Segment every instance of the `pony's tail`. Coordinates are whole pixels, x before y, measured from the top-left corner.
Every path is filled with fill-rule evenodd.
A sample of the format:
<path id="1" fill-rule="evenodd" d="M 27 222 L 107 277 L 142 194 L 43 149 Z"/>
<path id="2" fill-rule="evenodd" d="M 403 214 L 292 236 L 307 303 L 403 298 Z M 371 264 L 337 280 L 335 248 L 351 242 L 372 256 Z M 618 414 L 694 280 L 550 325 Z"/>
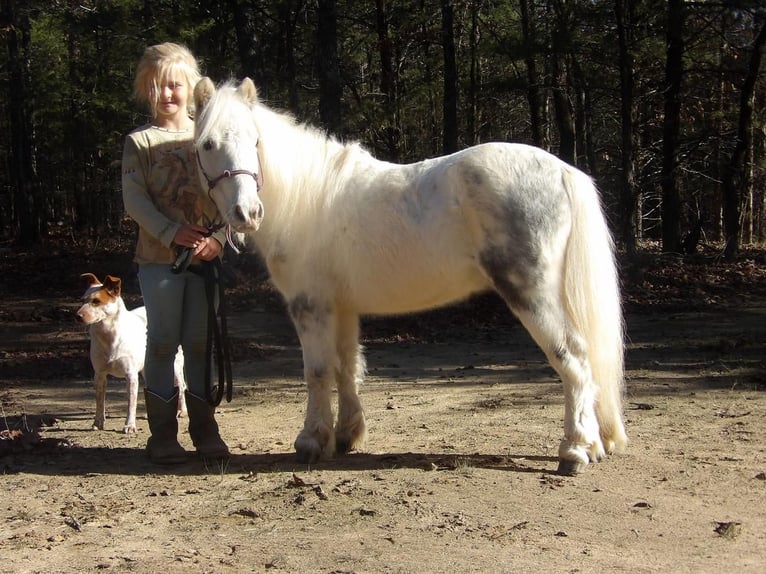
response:
<path id="1" fill-rule="evenodd" d="M 563 169 L 563 184 L 569 197 L 572 213 L 572 228 L 567 246 L 564 279 L 568 315 L 585 339 L 587 353 L 596 390 L 596 414 L 604 447 L 607 452 L 621 451 L 628 443 L 622 416 L 622 406 L 624 387 L 624 331 L 618 275 L 613 242 L 601 205 L 598 192 L 591 178 L 579 171 L 568 166 Z"/>

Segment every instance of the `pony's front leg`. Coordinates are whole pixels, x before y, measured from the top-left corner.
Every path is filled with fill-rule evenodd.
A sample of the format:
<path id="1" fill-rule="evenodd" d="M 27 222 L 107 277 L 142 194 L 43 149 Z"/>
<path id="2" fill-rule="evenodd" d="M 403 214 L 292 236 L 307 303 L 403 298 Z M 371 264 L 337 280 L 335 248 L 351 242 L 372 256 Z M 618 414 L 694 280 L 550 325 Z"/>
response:
<path id="1" fill-rule="evenodd" d="M 338 329 L 337 350 L 339 358 L 339 368 L 336 375 L 338 390 L 338 414 L 335 432 L 336 447 L 339 452 L 345 453 L 362 447 L 367 438 L 366 423 L 364 413 L 358 394 L 358 388 L 365 374 L 365 364 L 363 350 L 359 343 L 359 324 L 358 315 L 342 315 L 338 322 Z"/>
<path id="2" fill-rule="evenodd" d="M 335 321 L 329 306 L 320 306 L 305 297 L 299 297 L 290 302 L 288 309 L 297 331 L 302 345 L 305 381 L 307 386 L 307 406 L 304 427 L 298 435 L 294 444 L 298 461 L 302 463 L 312 463 L 322 458 L 331 458 L 335 451 L 335 440 L 331 402 L 331 395 L 337 364 L 334 345 L 335 337 Z"/>

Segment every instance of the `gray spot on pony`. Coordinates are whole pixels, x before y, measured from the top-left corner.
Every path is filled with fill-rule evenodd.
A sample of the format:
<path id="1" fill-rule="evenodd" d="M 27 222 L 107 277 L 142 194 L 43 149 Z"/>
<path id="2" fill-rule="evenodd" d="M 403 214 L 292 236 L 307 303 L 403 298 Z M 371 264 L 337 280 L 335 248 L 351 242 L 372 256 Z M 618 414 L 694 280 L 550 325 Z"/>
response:
<path id="1" fill-rule="evenodd" d="M 492 245 L 480 253 L 479 260 L 480 265 L 491 279 L 496 290 L 511 307 L 520 310 L 528 309 L 531 303 L 527 295 L 534 286 L 534 280 L 532 276 L 533 268 L 513 254 L 513 250 Z"/>
<path id="2" fill-rule="evenodd" d="M 481 188 L 484 184 L 484 176 L 480 170 L 473 166 L 465 166 L 462 170 L 462 177 L 465 184 L 469 189 L 473 187 L 476 188 Z"/>
<path id="3" fill-rule="evenodd" d="M 529 309 L 532 304 L 532 296 L 542 280 L 543 268 L 542 254 L 544 250 L 542 243 L 547 235 L 532 231 L 541 228 L 553 228 L 553 223 L 546 221 L 546 225 L 536 219 L 547 220 L 546 216 L 537 211 L 525 210 L 516 205 L 518 198 L 510 197 L 500 211 L 485 214 L 486 222 L 483 227 L 484 236 L 493 238 L 492 243 L 485 245 L 479 254 L 479 263 L 493 282 L 496 289 L 509 305 L 518 309 Z M 536 221 L 530 221 L 530 217 L 534 217 Z"/>
<path id="4" fill-rule="evenodd" d="M 288 303 L 288 312 L 300 334 L 305 332 L 313 326 L 323 327 L 326 323 L 330 310 L 326 307 L 320 307 L 306 293 L 300 293 Z"/>
<path id="5" fill-rule="evenodd" d="M 423 225 L 433 214 L 434 206 L 438 204 L 441 200 L 441 183 L 437 180 L 433 180 L 423 185 L 414 186 L 401 195 L 400 199 L 401 211 L 404 214 L 417 225 Z"/>
<path id="6" fill-rule="evenodd" d="M 561 345 L 557 345 L 553 350 L 553 354 L 560 362 L 564 363 L 567 358 L 569 353 L 565 346 Z"/>
<path id="7" fill-rule="evenodd" d="M 310 371 L 309 377 L 317 380 L 321 380 L 325 378 L 328 369 L 324 368 L 315 367 Z"/>
<path id="8" fill-rule="evenodd" d="M 485 238 L 492 238 L 492 243 L 484 246 L 480 253 L 479 262 L 493 282 L 496 289 L 511 306 L 518 309 L 531 310 L 535 304 L 535 295 L 543 282 L 547 264 L 545 255 L 550 249 L 550 240 L 559 233 L 568 216 L 569 206 L 565 196 L 559 193 L 541 194 L 524 187 L 507 188 L 500 206 L 482 203 L 481 190 L 477 188 L 470 189 L 475 203 L 481 205 L 483 224 L 482 231 Z M 482 172 L 472 167 L 463 170 L 463 176 L 477 183 L 483 177 Z"/>

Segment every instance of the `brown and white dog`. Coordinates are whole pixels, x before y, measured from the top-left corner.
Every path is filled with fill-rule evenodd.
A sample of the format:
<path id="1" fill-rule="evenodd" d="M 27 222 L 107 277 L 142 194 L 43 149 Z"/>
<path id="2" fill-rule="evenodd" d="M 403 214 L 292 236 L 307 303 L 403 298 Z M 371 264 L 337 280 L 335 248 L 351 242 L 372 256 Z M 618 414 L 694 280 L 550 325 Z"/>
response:
<path id="1" fill-rule="evenodd" d="M 139 385 L 139 375 L 144 369 L 147 329 L 146 312 L 144 306 L 128 311 L 121 296 L 121 279 L 107 275 L 103 283 L 94 274 L 86 273 L 81 276 L 89 283 L 83 297 L 83 304 L 77 312 L 78 317 L 89 327 L 90 345 L 90 358 L 94 371 L 94 379 L 96 394 L 96 412 L 93 430 L 103 430 L 106 418 L 105 407 L 107 376 L 126 379 L 128 395 L 128 411 L 123 430 L 127 434 L 136 432 L 136 410 Z M 179 388 L 178 417 L 186 414 L 185 394 L 185 380 L 183 374 L 183 356 L 179 347 L 174 366 L 175 385 Z"/>

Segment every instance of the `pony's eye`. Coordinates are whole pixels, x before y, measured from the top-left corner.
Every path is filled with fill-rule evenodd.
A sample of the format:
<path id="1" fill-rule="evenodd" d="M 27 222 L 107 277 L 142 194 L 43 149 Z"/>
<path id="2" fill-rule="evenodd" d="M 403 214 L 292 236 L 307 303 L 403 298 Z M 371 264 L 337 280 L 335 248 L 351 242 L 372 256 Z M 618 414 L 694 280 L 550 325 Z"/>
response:
<path id="1" fill-rule="evenodd" d="M 205 151 L 209 151 L 212 149 L 213 145 L 212 141 L 211 140 L 207 140 L 203 143 L 203 147 Z"/>

